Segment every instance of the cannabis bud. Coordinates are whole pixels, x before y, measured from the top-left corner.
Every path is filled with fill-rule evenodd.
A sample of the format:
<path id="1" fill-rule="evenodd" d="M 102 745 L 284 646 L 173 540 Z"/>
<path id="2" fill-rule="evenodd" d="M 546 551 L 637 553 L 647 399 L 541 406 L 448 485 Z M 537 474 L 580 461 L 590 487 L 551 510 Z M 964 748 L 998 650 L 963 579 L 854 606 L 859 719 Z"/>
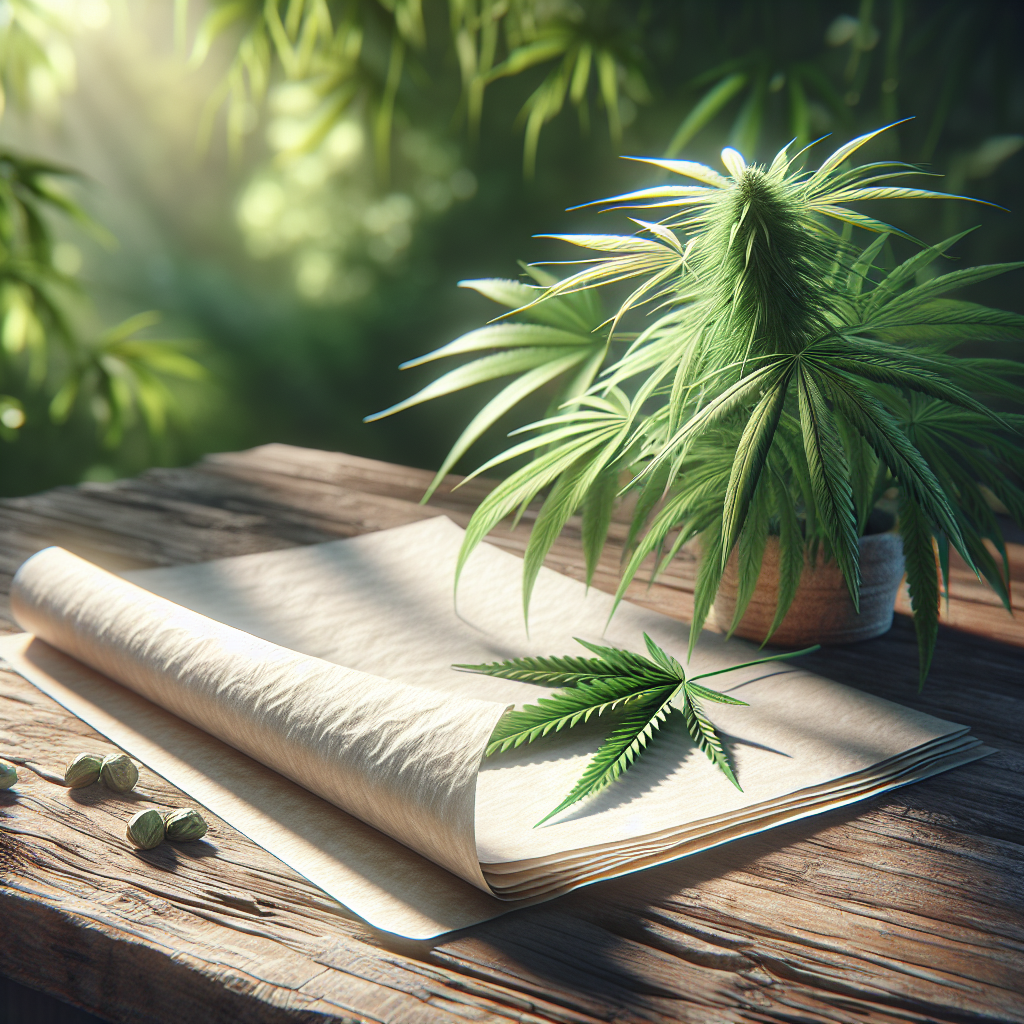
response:
<path id="1" fill-rule="evenodd" d="M 0 790 L 7 790 L 17 783 L 18 779 L 17 771 L 15 766 L 5 761 L 0 760 Z"/>
<path id="2" fill-rule="evenodd" d="M 86 753 L 80 753 L 66 767 L 64 779 L 66 787 L 74 789 L 81 788 L 91 785 L 99 780 L 104 760 L 96 755 Z"/>
<path id="3" fill-rule="evenodd" d="M 206 834 L 208 827 L 201 814 L 196 810 L 189 808 L 172 810 L 164 815 L 165 835 L 168 840 L 181 842 L 197 840 Z"/>
<path id="4" fill-rule="evenodd" d="M 148 850 L 157 847 L 164 839 L 165 831 L 163 818 L 157 810 L 151 808 L 137 813 L 129 820 L 126 831 L 127 838 L 137 849 Z"/>
<path id="5" fill-rule="evenodd" d="M 116 792 L 127 793 L 134 788 L 139 779 L 138 771 L 133 762 L 124 753 L 123 754 L 109 755 L 103 759 L 101 767 L 101 776 L 106 786 Z"/>

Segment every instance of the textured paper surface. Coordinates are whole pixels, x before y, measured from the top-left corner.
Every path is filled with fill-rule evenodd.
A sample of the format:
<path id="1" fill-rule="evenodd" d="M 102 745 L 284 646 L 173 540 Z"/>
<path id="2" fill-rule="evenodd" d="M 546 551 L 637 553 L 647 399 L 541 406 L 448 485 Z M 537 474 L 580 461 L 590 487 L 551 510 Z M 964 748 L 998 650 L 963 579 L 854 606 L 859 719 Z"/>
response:
<path id="1" fill-rule="evenodd" d="M 550 693 L 549 688 L 456 672 L 451 662 L 483 662 L 525 654 L 578 653 L 574 636 L 641 650 L 643 630 L 683 661 L 688 629 L 676 620 L 624 603 L 606 628 L 612 598 L 545 569 L 538 580 L 527 637 L 519 599 L 522 561 L 486 544 L 471 558 L 453 608 L 451 582 L 462 531 L 443 517 L 351 540 L 114 577 L 55 548 L 39 553 L 18 572 L 11 603 L 20 624 L 49 643 L 7 638 L 0 650 L 16 669 L 111 738 L 379 928 L 421 938 L 491 917 L 511 907 L 492 896 L 532 902 L 602 878 L 663 861 L 912 781 L 983 754 L 963 728 L 844 687 L 788 664 L 743 670 L 716 683 L 752 705 L 711 707 L 744 791 L 736 791 L 679 729 L 660 738 L 623 780 L 538 829 L 532 827 L 575 783 L 608 726 L 603 721 L 481 762 L 487 738 L 504 709 Z M 704 634 L 692 665 L 723 668 L 759 656 L 752 646 Z"/>

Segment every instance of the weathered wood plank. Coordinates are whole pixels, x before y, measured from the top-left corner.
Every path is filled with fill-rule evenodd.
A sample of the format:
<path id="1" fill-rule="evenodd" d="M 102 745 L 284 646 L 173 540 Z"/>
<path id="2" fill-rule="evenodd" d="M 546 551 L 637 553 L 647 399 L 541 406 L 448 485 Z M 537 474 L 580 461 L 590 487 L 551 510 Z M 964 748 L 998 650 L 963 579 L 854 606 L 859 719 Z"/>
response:
<path id="1" fill-rule="evenodd" d="M 3 894 L 5 928 L 20 923 L 47 945 L 14 943 L 13 957 L 26 960 L 22 979 L 65 993 L 85 964 L 126 956 L 137 970 L 154 970 L 142 991 L 146 1002 L 172 1000 L 203 1021 L 192 999 L 231 1006 L 237 1020 L 305 1019 L 296 1010 L 393 1021 L 451 1019 L 429 1013 L 432 997 L 454 984 L 487 1021 L 528 1009 L 542 1020 L 606 1019 L 612 1006 L 621 1019 L 709 1020 L 684 1011 L 721 1009 L 724 1019 L 785 1019 L 793 1005 L 833 1020 L 834 1003 L 855 1003 L 860 1019 L 886 1020 L 897 1003 L 902 1019 L 1011 1019 L 1020 1009 L 1024 936 L 1021 847 L 1010 840 L 1024 810 L 1024 760 L 1000 754 L 1001 763 L 986 762 L 875 801 L 869 808 L 841 811 L 659 869 L 603 885 L 478 928 L 434 948 L 418 943 L 419 960 L 373 936 L 297 876 L 216 820 L 208 842 L 135 854 L 119 839 L 124 820 L 142 803 L 164 808 L 181 804 L 181 794 L 144 768 L 137 797 L 116 797 L 99 787 L 69 792 L 30 775 L 5 804 L 0 851 L 8 891 Z M 46 742 L 52 768 L 83 747 L 105 754 L 112 746 L 15 676 L 3 675 L 3 694 L 33 709 L 0 734 L 3 752 L 30 755 Z M 133 992 L 87 971 L 96 989 L 72 993 L 93 1011 L 141 1010 Z M 987 808 L 984 817 L 948 809 L 973 804 Z M 465 990 L 460 974 L 484 983 Z M 224 1003 L 223 986 L 239 1004 Z"/>
<path id="2" fill-rule="evenodd" d="M 424 506 L 407 498 L 423 493 L 419 486 L 400 489 L 408 497 L 378 496 L 314 478 L 267 472 L 258 462 L 222 473 L 217 462 L 194 470 L 153 470 L 140 479 L 78 488 L 62 488 L 41 495 L 0 503 L 0 528 L 8 534 L 0 550 L 0 616 L 6 616 L 6 599 L 12 574 L 23 559 L 48 544 L 57 543 L 111 569 L 192 562 L 350 536 L 405 524 L 442 513 L 465 526 L 472 508 L 453 502 L 447 507 Z M 686 552 L 651 591 L 640 581 L 629 591 L 630 598 L 687 617 L 692 610 L 692 556 Z M 563 538 L 555 543 L 547 560 L 548 566 L 583 580 L 586 566 L 572 523 Z M 618 556 L 612 547 L 604 555 L 594 578 L 594 585 L 613 592 L 618 584 Z M 520 555 L 525 548 L 527 529 L 497 528 L 491 541 Z M 617 523 L 611 532 L 624 537 L 624 527 Z"/>
<path id="3" fill-rule="evenodd" d="M 214 820 L 209 842 L 136 854 L 120 838 L 124 820 L 142 800 L 159 807 L 187 805 L 187 798 L 144 769 L 138 797 L 115 797 L 98 787 L 71 792 L 26 772 L 16 794 L 0 794 L 0 925 L 7 974 L 117 1021 L 560 1021 L 1024 1021 L 1024 784 L 1020 648 L 942 628 L 933 676 L 923 695 L 916 695 L 916 648 L 909 620 L 899 615 L 893 633 L 865 645 L 815 654 L 813 667 L 833 677 L 972 726 L 1007 752 L 859 806 L 790 825 L 680 862 L 589 888 L 542 907 L 522 910 L 436 944 L 400 942 L 373 932 L 226 824 Z M 72 489 L 0 503 L 0 591 L 22 558 L 47 543 L 63 543 L 115 568 L 192 561 L 353 535 L 444 512 L 462 523 L 491 484 L 473 480 L 464 493 L 445 486 L 431 509 L 416 504 L 431 474 L 345 456 L 276 446 L 208 458 L 196 469 L 154 471 L 137 480 Z M 84 748 L 107 752 L 111 745 L 18 677 L 0 673 L 0 754 L 33 757 L 53 769 Z M 685 614 L 692 599 L 693 559 L 682 559 L 663 583 L 640 597 L 670 614 Z M 991 632 L 999 611 L 958 578 L 950 604 Z M 583 572 L 578 541 L 570 528 L 548 562 L 576 576 Z M 618 566 L 613 555 L 602 562 L 597 585 L 613 589 Z M 497 542 L 521 552 L 526 531 L 503 532 Z"/>

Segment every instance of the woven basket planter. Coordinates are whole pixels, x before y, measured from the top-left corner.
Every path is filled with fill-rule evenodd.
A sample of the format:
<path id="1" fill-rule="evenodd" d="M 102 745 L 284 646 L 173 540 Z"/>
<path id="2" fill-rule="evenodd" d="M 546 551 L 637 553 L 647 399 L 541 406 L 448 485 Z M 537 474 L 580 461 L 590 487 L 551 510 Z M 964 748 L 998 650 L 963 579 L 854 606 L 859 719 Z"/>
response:
<path id="1" fill-rule="evenodd" d="M 793 603 L 771 639 L 772 646 L 799 647 L 813 644 L 836 645 L 865 640 L 884 634 L 892 625 L 895 600 L 904 572 L 902 545 L 899 535 L 893 532 L 864 535 L 859 541 L 861 575 L 860 612 L 856 611 L 838 565 L 819 556 L 813 564 L 805 552 L 805 565 Z M 761 571 L 752 599 L 734 635 L 758 642 L 763 641 L 775 616 L 779 575 L 779 537 L 769 536 Z M 738 576 L 735 550 L 724 572 L 710 618 L 724 632 L 730 627 L 735 610 Z"/>

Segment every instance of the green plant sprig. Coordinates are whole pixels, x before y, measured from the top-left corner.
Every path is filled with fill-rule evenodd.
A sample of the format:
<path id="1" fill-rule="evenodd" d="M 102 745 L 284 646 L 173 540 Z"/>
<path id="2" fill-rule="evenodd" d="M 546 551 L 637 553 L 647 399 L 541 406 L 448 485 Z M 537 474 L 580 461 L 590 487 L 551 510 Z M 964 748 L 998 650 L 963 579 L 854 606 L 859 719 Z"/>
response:
<path id="1" fill-rule="evenodd" d="M 576 641 L 598 657 L 527 657 L 486 664 L 452 666 L 459 669 L 524 682 L 567 687 L 551 696 L 506 714 L 493 732 L 486 753 L 487 757 L 589 721 L 592 716 L 620 710 L 620 716 L 582 775 L 565 799 L 533 827 L 537 827 L 567 808 L 613 784 L 644 752 L 657 731 L 673 712 L 681 716 L 690 738 L 741 792 L 741 788 L 714 726 L 703 710 L 702 701 L 747 706 L 745 702 L 701 685 L 696 681 L 739 669 L 789 659 L 815 651 L 818 647 L 767 656 L 754 661 L 688 677 L 682 665 L 644 633 L 649 658 L 627 650 L 600 646 L 576 637 Z"/>

